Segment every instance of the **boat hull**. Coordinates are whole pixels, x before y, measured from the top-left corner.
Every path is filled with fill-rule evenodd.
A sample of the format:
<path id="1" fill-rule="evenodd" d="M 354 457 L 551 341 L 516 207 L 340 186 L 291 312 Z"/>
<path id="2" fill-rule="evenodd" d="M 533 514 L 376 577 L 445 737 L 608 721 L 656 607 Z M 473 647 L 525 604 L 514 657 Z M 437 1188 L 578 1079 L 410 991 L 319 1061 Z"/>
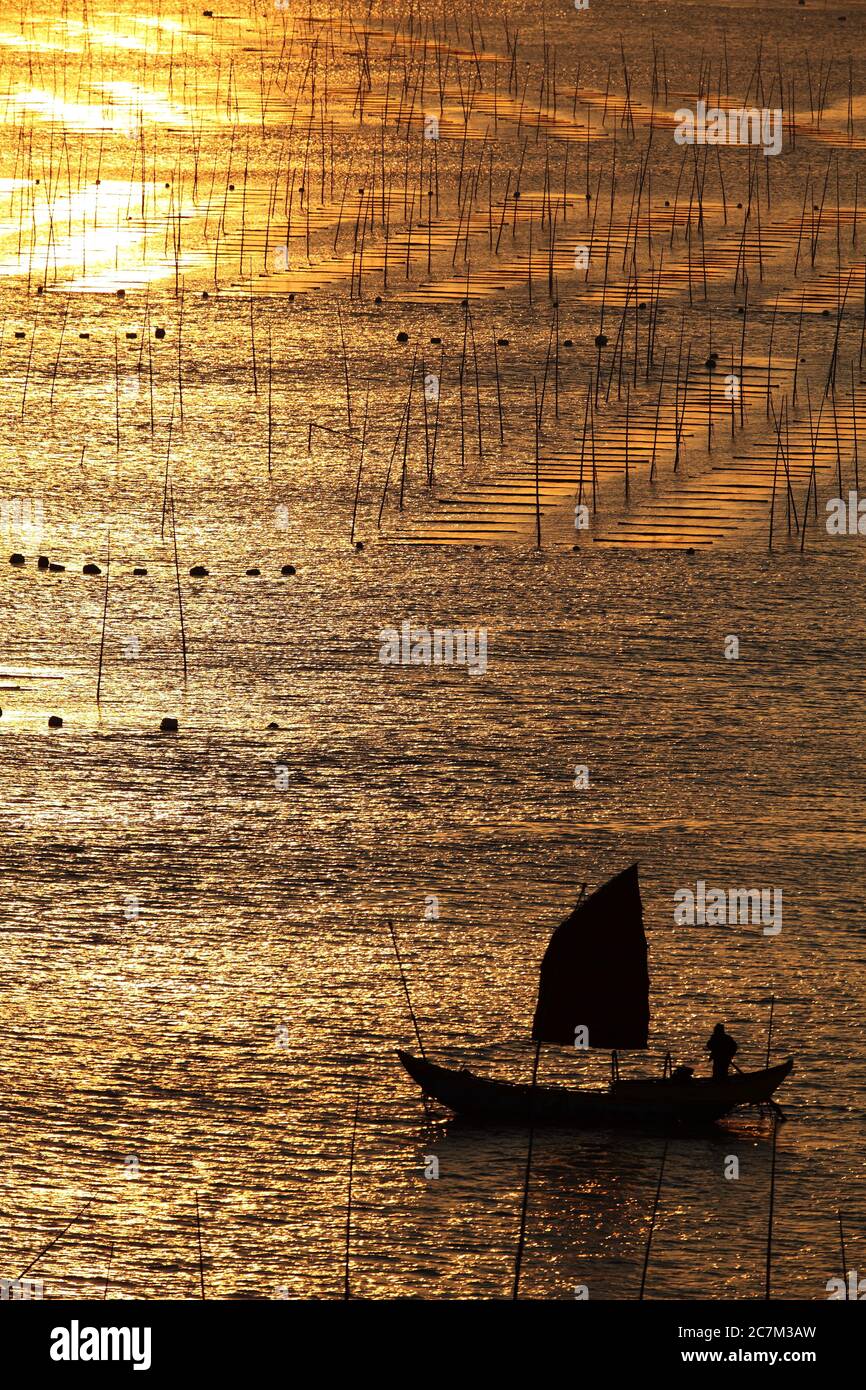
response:
<path id="1" fill-rule="evenodd" d="M 458 1114 L 483 1122 L 546 1125 L 565 1127 L 606 1127 L 612 1125 L 707 1125 L 738 1107 L 767 1102 L 793 1069 L 793 1058 L 763 1071 L 737 1074 L 722 1082 L 697 1078 L 685 1083 L 668 1078 L 617 1082 L 608 1090 L 572 1090 L 567 1088 L 524 1085 L 481 1078 L 465 1069 L 458 1070 L 440 1067 L 398 1050 L 400 1062 L 426 1095 Z"/>

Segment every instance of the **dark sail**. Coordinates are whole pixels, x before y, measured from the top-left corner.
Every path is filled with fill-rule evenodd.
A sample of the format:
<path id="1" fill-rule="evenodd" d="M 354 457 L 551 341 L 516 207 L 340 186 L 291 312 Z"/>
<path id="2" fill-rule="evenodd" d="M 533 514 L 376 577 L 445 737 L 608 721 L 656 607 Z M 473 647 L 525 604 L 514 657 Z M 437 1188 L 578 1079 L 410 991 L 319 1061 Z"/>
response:
<path id="1" fill-rule="evenodd" d="M 576 1028 L 587 1027 L 589 1047 L 611 1049 L 640 1049 L 648 1047 L 649 1009 L 649 984 L 647 952 L 636 863 L 584 898 L 554 932 L 541 963 L 539 992 L 532 1033 L 533 1040 L 574 1046 Z"/>

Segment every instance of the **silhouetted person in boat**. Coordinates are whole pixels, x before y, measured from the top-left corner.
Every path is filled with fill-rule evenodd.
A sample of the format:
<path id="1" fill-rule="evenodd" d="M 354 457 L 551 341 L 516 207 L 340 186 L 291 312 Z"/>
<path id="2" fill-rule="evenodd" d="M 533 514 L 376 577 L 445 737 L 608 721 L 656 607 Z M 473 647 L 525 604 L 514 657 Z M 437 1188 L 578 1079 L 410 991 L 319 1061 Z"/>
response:
<path id="1" fill-rule="evenodd" d="M 706 1045 L 706 1049 L 711 1055 L 713 1064 L 712 1077 L 714 1081 L 723 1081 L 727 1079 L 729 1067 L 735 1054 L 738 1050 L 738 1045 L 734 1039 L 726 1033 L 722 1023 L 718 1023 Z"/>

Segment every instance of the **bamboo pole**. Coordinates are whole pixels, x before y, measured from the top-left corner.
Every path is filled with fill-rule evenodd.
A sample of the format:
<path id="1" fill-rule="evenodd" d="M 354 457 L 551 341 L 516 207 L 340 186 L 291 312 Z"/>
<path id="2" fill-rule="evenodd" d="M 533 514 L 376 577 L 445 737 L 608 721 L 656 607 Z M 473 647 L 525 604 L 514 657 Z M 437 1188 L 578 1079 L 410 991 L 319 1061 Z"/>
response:
<path id="1" fill-rule="evenodd" d="M 173 485 L 169 484 L 169 492 L 172 527 L 172 534 L 176 581 L 182 647 L 184 683 L 186 683 L 188 673 L 187 662 L 187 650 L 181 588 L 176 530 L 176 519 L 173 495 Z"/>
<path id="2" fill-rule="evenodd" d="M 775 1000 L 775 995 L 770 995 L 770 1010 L 768 1030 L 765 1064 L 765 1068 L 769 1068 L 772 1036 Z"/>
<path id="3" fill-rule="evenodd" d="M 396 934 L 392 920 L 388 919 L 388 925 L 401 978 L 403 989 L 422 1059 L 426 1059 L 417 1019 L 412 1004 Z"/>
<path id="4" fill-rule="evenodd" d="M 778 1126 L 778 1113 L 774 1111 L 771 1168 L 766 1256 L 765 1285 L 765 1301 L 771 1301 L 771 1275 L 773 1222 L 774 1212 L 776 1165 L 776 1146 Z"/>
<path id="5" fill-rule="evenodd" d="M 105 590 L 98 667 L 98 673 L 96 699 L 98 707 L 100 697 L 106 625 L 108 605 L 110 569 L 110 529 L 108 537 Z"/>
<path id="6" fill-rule="evenodd" d="M 359 465 L 354 499 L 350 537 L 350 544 L 354 543 L 356 520 L 359 501 L 368 422 L 369 400 L 369 387 L 365 399 L 365 410 L 362 431 Z"/>
<path id="7" fill-rule="evenodd" d="M 540 427 L 537 379 L 533 376 L 535 432 L 534 459 L 535 469 L 535 502 L 536 524 L 536 549 L 540 551 L 542 547 L 540 492 L 540 470 L 539 449 L 540 445 L 539 436 Z"/>
<path id="8" fill-rule="evenodd" d="M 351 1246 L 352 1212 L 353 1188 L 357 1127 L 360 1102 L 360 1086 L 356 1094 L 351 1135 L 348 1182 L 344 1266 L 344 1284 L 343 1297 L 347 1302 L 350 1298 L 350 1268 Z"/>
<path id="9" fill-rule="evenodd" d="M 776 420 L 774 406 L 774 421 L 777 431 L 777 442 L 774 463 L 772 490 L 770 509 L 769 526 L 768 552 L 772 554 L 777 479 L 779 456 L 782 447 L 781 440 L 781 422 Z"/>
<path id="10" fill-rule="evenodd" d="M 668 1141 L 666 1140 L 664 1145 L 656 1190 L 647 1238 L 639 1295 L 639 1301 L 643 1301 L 650 1258 L 652 1242 L 655 1226 L 662 1187 L 666 1160 L 668 1149 Z"/>
<path id="11" fill-rule="evenodd" d="M 838 1220 L 842 1267 L 842 1275 L 844 1291 L 844 1297 L 847 1302 L 848 1296 L 847 1262 L 842 1212 L 838 1212 Z"/>
<path id="12" fill-rule="evenodd" d="M 46 1245 L 40 1249 L 30 1262 L 17 1276 L 18 1280 L 22 1279 L 38 1262 L 62 1237 L 93 1203 L 97 1199 L 93 1197 L 88 1200 L 53 1239 Z"/>
<path id="13" fill-rule="evenodd" d="M 195 1204 L 199 1268 L 201 1299 L 205 1301 L 205 1294 L 202 1241 L 198 1194 L 196 1191 L 195 1196 Z"/>
<path id="14" fill-rule="evenodd" d="M 105 1279 L 103 1295 L 103 1301 L 107 1299 L 110 1280 L 114 1246 L 114 1242 L 110 1243 Z"/>
<path id="15" fill-rule="evenodd" d="M 529 1103 L 529 1131 L 518 1240 L 515 1258 L 515 1263 L 512 1300 L 518 1300 L 524 1247 L 534 1140 L 534 1111 L 538 1068 L 541 1043 L 537 1041 L 534 1055 Z"/>
<path id="16" fill-rule="evenodd" d="M 352 423 L 351 400 L 349 376 L 348 361 L 341 314 L 339 304 L 337 310 L 341 344 L 346 396 L 346 403 L 348 428 L 350 434 L 352 431 Z"/>

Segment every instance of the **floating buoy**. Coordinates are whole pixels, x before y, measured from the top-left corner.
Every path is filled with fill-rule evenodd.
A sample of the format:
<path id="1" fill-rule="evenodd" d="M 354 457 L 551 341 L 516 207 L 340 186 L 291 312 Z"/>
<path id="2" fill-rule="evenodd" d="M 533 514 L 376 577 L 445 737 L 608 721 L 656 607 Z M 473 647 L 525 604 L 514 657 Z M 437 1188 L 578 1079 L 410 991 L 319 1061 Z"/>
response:
<path id="1" fill-rule="evenodd" d="M 56 573 L 65 572 L 65 566 L 59 563 L 51 562 L 49 564 L 49 572 Z"/>
<path id="2" fill-rule="evenodd" d="M 296 567 L 291 564 L 282 565 L 281 573 L 284 577 L 296 574 Z"/>
<path id="3" fill-rule="evenodd" d="M 154 334 L 155 338 L 161 340 L 165 338 L 165 329 L 161 327 L 155 327 Z"/>
<path id="4" fill-rule="evenodd" d="M 199 577 L 206 577 L 209 572 L 205 566 L 197 565 L 190 568 L 189 572 L 190 576 L 198 578 Z"/>
<path id="5" fill-rule="evenodd" d="M 161 722 L 160 727 L 160 732 L 178 732 L 178 719 L 171 717 L 164 717 Z"/>
<path id="6" fill-rule="evenodd" d="M 86 575 L 97 575 L 101 574 L 101 569 L 97 564 L 90 562 L 83 566 L 82 573 Z"/>
<path id="7" fill-rule="evenodd" d="M 47 556 L 40 555 L 37 560 L 37 568 L 40 570 L 48 570 L 50 562 Z"/>
<path id="8" fill-rule="evenodd" d="M 355 551 L 362 551 L 364 548 L 364 543 L 361 541 L 355 541 Z"/>
<path id="9" fill-rule="evenodd" d="M 497 346 L 508 346 L 510 341 L 507 337 L 501 337 L 497 339 Z"/>
<path id="10" fill-rule="evenodd" d="M 407 332 L 400 330 L 397 335 L 397 342 L 401 343 L 405 343 L 409 341 L 409 336 Z"/>
<path id="11" fill-rule="evenodd" d="M 270 731 L 276 731 L 280 729 L 279 724 L 273 721 L 268 723 L 267 728 Z"/>
<path id="12" fill-rule="evenodd" d="M 573 552 L 579 551 L 581 547 L 577 544 L 573 544 L 571 548 Z"/>
<path id="13" fill-rule="evenodd" d="M 63 725 L 63 720 L 60 716 L 49 716 L 48 723 L 49 728 L 61 728 Z"/>
<path id="14" fill-rule="evenodd" d="M 686 552 L 689 555 L 694 555 L 695 551 L 694 547 L 687 547 Z"/>
<path id="15" fill-rule="evenodd" d="M 437 336 L 432 336 L 430 339 L 431 344 L 437 345 L 441 344 L 441 337 Z"/>
<path id="16" fill-rule="evenodd" d="M 204 301 L 209 299 L 209 292 L 207 291 L 203 291 L 201 297 Z"/>
<path id="17" fill-rule="evenodd" d="M 79 338 L 87 340 L 91 336 L 86 332 L 79 333 Z"/>
<path id="18" fill-rule="evenodd" d="M 382 296 L 376 295 L 374 299 L 374 304 L 381 305 L 382 301 Z"/>
<path id="19" fill-rule="evenodd" d="M 24 339 L 26 335 L 25 331 L 15 331 L 14 335 L 16 339 Z"/>
<path id="20" fill-rule="evenodd" d="M 129 340 L 133 340 L 137 338 L 137 333 L 134 331 L 128 331 L 125 336 Z"/>
<path id="21" fill-rule="evenodd" d="M 260 576 L 261 572 L 259 568 L 254 567 L 246 570 L 246 575 L 250 577 L 255 577 Z"/>
<path id="22" fill-rule="evenodd" d="M 121 288 L 116 291 L 116 295 L 118 299 L 124 299 L 126 293 L 125 289 Z"/>
<path id="23" fill-rule="evenodd" d="M 572 348 L 574 344 L 572 339 L 569 338 L 564 340 L 563 346 L 567 348 Z"/>
<path id="24" fill-rule="evenodd" d="M 705 368 L 710 371 L 716 370 L 717 362 L 714 357 L 710 356 L 705 363 Z"/>
<path id="25" fill-rule="evenodd" d="M 602 348 L 608 345 L 608 339 L 606 335 L 600 332 L 595 338 L 595 344 L 597 347 Z"/>
<path id="26" fill-rule="evenodd" d="M 22 566 L 26 563 L 24 555 L 16 552 L 11 555 L 9 562 L 12 566 L 18 567 Z"/>

